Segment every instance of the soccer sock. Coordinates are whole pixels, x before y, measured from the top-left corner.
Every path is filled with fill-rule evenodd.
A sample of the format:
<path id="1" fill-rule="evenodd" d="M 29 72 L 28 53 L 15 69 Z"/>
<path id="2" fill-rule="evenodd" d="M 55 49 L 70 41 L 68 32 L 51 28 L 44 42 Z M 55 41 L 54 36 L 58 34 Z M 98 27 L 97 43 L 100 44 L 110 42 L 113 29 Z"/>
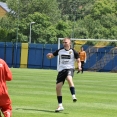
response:
<path id="1" fill-rule="evenodd" d="M 62 96 L 57 96 L 58 104 L 62 104 Z"/>
<path id="2" fill-rule="evenodd" d="M 72 95 L 75 95 L 75 87 L 70 87 L 70 91 Z"/>

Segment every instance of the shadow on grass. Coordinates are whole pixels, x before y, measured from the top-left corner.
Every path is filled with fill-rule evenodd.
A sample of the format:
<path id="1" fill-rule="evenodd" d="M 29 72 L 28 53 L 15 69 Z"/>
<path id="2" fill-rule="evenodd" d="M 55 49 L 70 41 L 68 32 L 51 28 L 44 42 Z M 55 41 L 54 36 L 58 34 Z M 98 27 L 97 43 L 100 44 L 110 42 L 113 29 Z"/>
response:
<path id="1" fill-rule="evenodd" d="M 63 111 L 59 112 L 57 112 L 49 110 L 45 110 L 33 109 L 20 108 L 16 108 L 15 110 L 20 110 L 33 111 L 39 111 L 52 113 L 59 113 L 68 114 L 70 113 L 64 113 Z"/>

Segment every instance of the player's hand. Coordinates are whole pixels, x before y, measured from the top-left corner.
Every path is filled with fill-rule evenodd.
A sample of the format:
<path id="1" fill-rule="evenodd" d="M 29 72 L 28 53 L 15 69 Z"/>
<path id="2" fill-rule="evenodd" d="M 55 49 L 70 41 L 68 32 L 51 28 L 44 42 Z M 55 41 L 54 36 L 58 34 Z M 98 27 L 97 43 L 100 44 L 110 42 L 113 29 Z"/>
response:
<path id="1" fill-rule="evenodd" d="M 86 63 L 86 60 L 83 62 Z"/>
<path id="2" fill-rule="evenodd" d="M 53 54 L 49 53 L 45 56 L 49 59 L 53 58 L 52 57 L 52 55 Z"/>

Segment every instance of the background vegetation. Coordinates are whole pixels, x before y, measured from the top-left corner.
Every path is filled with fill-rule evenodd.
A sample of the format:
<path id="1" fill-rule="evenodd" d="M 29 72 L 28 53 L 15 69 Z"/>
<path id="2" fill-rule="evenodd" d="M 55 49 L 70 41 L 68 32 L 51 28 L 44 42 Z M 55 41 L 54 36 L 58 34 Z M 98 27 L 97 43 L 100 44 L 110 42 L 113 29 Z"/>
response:
<path id="1" fill-rule="evenodd" d="M 117 37 L 117 1 L 115 0 L 2 0 L 0 1 L 6 2 L 11 10 L 11 12 L 7 14 L 7 17 L 0 18 L 0 41 L 19 42 L 27 42 L 29 41 L 29 37 L 30 23 L 32 22 L 36 22 L 36 23 L 32 25 L 32 43 L 57 43 L 57 38 L 69 37 L 78 38 L 82 38 L 87 39 L 85 38 L 106 39 L 116 39 Z"/>

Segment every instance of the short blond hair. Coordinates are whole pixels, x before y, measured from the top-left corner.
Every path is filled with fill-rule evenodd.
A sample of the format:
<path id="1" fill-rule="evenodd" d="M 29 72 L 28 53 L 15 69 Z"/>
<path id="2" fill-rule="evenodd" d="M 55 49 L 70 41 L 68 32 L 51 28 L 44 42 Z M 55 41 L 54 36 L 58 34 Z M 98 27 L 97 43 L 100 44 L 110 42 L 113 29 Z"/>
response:
<path id="1" fill-rule="evenodd" d="M 71 44 L 71 39 L 67 37 L 66 37 L 62 40 L 69 40 Z"/>

